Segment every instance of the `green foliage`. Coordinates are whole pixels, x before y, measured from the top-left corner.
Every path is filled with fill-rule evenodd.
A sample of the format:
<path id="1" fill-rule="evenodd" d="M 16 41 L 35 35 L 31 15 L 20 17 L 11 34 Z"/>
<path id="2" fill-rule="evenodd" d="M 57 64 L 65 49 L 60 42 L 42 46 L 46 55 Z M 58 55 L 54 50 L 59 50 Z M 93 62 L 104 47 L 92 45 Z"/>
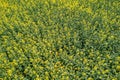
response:
<path id="1" fill-rule="evenodd" d="M 119 80 L 120 78 L 120 8 L 119 10 L 120 4 L 119 0 L 0 0 L 0 79 L 7 80 Z"/>

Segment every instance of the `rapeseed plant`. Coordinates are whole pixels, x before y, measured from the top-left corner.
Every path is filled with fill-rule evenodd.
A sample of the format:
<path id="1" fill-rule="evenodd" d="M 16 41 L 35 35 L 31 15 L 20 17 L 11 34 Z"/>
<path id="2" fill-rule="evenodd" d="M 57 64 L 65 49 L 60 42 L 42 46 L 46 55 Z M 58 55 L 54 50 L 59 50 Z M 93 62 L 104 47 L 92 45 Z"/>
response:
<path id="1" fill-rule="evenodd" d="M 87 0 L 89 1 L 81 0 L 24 0 L 19 0 L 15 1 L 5 0 L 0 0 L 0 58 L 0 80 L 9 80 L 13 79 L 18 80 L 54 80 L 52 79 L 59 80 L 97 80 L 101 79 L 108 80 L 119 80 L 120 68 L 120 49 L 119 45 L 120 41 L 120 29 L 119 25 L 120 21 L 119 9 L 120 5 L 119 4 L 119 0 L 104 1 L 104 0 L 98 1 L 100 0 Z"/>

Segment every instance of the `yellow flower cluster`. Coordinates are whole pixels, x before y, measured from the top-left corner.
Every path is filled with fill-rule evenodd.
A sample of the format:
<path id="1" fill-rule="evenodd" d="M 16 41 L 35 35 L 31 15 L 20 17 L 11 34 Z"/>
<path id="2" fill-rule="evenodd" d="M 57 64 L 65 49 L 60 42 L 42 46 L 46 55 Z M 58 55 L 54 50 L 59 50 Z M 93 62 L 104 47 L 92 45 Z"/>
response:
<path id="1" fill-rule="evenodd" d="M 120 4 L 119 0 L 0 0 L 0 80 L 120 80 L 120 8 Z"/>

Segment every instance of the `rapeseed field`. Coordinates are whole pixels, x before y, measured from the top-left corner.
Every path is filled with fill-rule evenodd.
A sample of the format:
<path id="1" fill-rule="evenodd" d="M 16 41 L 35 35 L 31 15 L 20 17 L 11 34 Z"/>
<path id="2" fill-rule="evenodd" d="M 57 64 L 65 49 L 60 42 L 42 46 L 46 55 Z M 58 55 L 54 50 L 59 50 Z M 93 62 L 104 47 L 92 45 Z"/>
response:
<path id="1" fill-rule="evenodd" d="M 120 80 L 120 0 L 0 0 L 0 80 Z"/>

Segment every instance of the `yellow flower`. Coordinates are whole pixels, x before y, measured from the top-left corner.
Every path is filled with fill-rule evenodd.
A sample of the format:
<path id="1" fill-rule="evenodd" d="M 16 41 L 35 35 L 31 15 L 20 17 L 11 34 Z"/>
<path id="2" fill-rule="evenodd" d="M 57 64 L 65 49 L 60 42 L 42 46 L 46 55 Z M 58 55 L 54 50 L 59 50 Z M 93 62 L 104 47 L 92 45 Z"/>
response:
<path id="1" fill-rule="evenodd" d="M 91 58 L 92 57 L 95 55 L 92 53 L 89 54 Z"/>
<path id="2" fill-rule="evenodd" d="M 110 70 L 105 70 L 106 73 L 110 72 L 108 71 Z"/>
<path id="3" fill-rule="evenodd" d="M 40 79 L 42 78 L 38 77 L 34 80 L 42 80 Z"/>
<path id="4" fill-rule="evenodd" d="M 96 72 L 99 74 L 101 74 L 101 72 L 99 71 Z"/>
<path id="5" fill-rule="evenodd" d="M 3 78 L 0 78 L 0 80 L 3 80 Z"/>
<path id="6" fill-rule="evenodd" d="M 40 65 L 39 69 L 42 70 L 45 68 L 41 66 Z"/>
<path id="7" fill-rule="evenodd" d="M 92 73 L 93 76 L 95 73 L 95 71 L 94 70 L 91 71 Z"/>
<path id="8" fill-rule="evenodd" d="M 64 31 L 67 31 L 69 29 L 66 27 L 64 27 Z"/>
<path id="9" fill-rule="evenodd" d="M 97 64 L 96 67 L 95 65 L 93 69 L 95 70 L 99 69 L 98 68 Z"/>
<path id="10" fill-rule="evenodd" d="M 84 58 L 83 62 L 84 64 L 88 62 L 87 58 Z"/>
<path id="11" fill-rule="evenodd" d="M 86 8 L 86 12 L 92 14 L 92 10 L 89 6 L 89 8 Z"/>
<path id="12" fill-rule="evenodd" d="M 64 50 L 61 49 L 58 51 L 62 52 Z"/>
<path id="13" fill-rule="evenodd" d="M 86 73 L 82 72 L 82 75 L 85 76 L 86 76 Z"/>
<path id="14" fill-rule="evenodd" d="M 113 36 L 109 36 L 109 38 L 110 40 L 115 38 L 115 36 L 111 35 Z"/>
<path id="15" fill-rule="evenodd" d="M 7 72 L 10 77 L 12 74 L 12 70 L 8 70 Z"/>
<path id="16" fill-rule="evenodd" d="M 18 64 L 15 59 L 14 59 L 12 63 L 13 66 L 17 66 Z"/>
<path id="17" fill-rule="evenodd" d="M 115 60 L 120 60 L 120 56 L 119 56 L 115 58 L 117 59 Z"/>
<path id="18" fill-rule="evenodd" d="M 120 71 L 120 66 L 119 64 L 116 68 L 117 71 Z"/>
<path id="19" fill-rule="evenodd" d="M 110 55 L 108 54 L 107 53 L 106 58 L 110 59 Z"/>
<path id="20" fill-rule="evenodd" d="M 51 1 L 53 4 L 56 3 L 56 0 L 51 0 Z"/>
<path id="21" fill-rule="evenodd" d="M 2 6 L 6 8 L 7 7 L 10 5 L 6 2 L 3 2 Z"/>
<path id="22" fill-rule="evenodd" d="M 117 78 L 113 78 L 112 80 L 119 80 Z"/>
<path id="23" fill-rule="evenodd" d="M 20 32 L 18 32 L 17 36 L 19 39 L 22 35 Z"/>
<path id="24" fill-rule="evenodd" d="M 120 63 L 117 61 L 115 61 L 115 64 L 118 65 Z"/>
<path id="25" fill-rule="evenodd" d="M 31 72 L 34 74 L 36 74 L 36 71 Z"/>
<path id="26" fill-rule="evenodd" d="M 1 34 L 5 31 L 2 30 L 0 30 L 0 34 Z"/>
<path id="27" fill-rule="evenodd" d="M 97 2 L 97 0 L 88 0 L 93 3 Z"/>
<path id="28" fill-rule="evenodd" d="M 69 80 L 69 76 L 68 77 L 67 75 L 66 80 Z"/>
<path id="29" fill-rule="evenodd" d="M 23 39 L 20 41 L 23 43 L 25 43 L 25 40 Z"/>
<path id="30" fill-rule="evenodd" d="M 9 38 L 9 36 L 3 36 L 1 37 L 5 40 Z"/>
<path id="31" fill-rule="evenodd" d="M 63 72 L 62 75 L 63 77 L 63 75 L 67 75 L 67 72 Z"/>
<path id="32" fill-rule="evenodd" d="M 90 77 L 86 80 L 94 80 L 94 79 Z"/>
<path id="33" fill-rule="evenodd" d="M 72 54 L 70 57 L 69 55 L 69 59 L 72 60 L 73 58 Z"/>
<path id="34" fill-rule="evenodd" d="M 78 53 L 81 55 L 82 55 L 85 53 L 83 52 Z"/>

